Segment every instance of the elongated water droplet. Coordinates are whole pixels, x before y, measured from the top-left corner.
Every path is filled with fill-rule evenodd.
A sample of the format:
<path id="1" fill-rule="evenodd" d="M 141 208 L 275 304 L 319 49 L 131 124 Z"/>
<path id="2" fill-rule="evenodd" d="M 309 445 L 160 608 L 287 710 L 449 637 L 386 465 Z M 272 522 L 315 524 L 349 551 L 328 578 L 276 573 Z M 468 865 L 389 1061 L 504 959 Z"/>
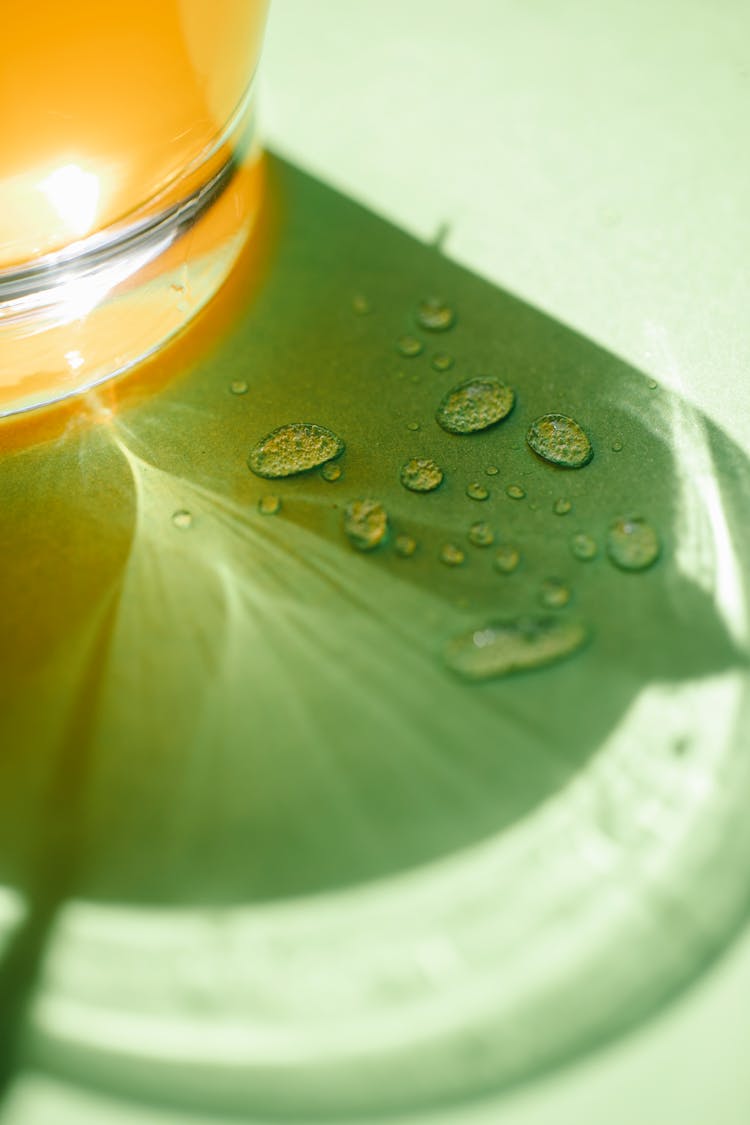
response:
<path id="1" fill-rule="evenodd" d="M 484 521 L 479 521 L 471 525 L 468 534 L 468 539 L 472 545 L 480 547 L 486 547 L 491 545 L 494 541 L 494 534 L 489 524 Z"/>
<path id="2" fill-rule="evenodd" d="M 593 538 L 586 533 L 580 532 L 574 535 L 571 540 L 571 550 L 575 558 L 581 561 L 589 561 L 595 558 L 598 552 L 597 544 Z"/>
<path id="3" fill-rule="evenodd" d="M 466 434 L 483 430 L 505 419 L 511 412 L 515 399 L 514 391 L 509 386 L 491 377 L 477 377 L 466 381 L 456 386 L 444 396 L 436 413 L 436 419 L 441 427 L 450 433 L 459 434 Z"/>
<path id="4" fill-rule="evenodd" d="M 587 639 L 587 629 L 580 623 L 551 617 L 528 617 L 491 623 L 455 638 L 448 643 L 444 651 L 445 662 L 450 669 L 466 679 L 477 681 L 505 676 L 514 673 L 542 667 L 556 662 L 580 649 Z"/>
<path id="5" fill-rule="evenodd" d="M 572 509 L 572 502 L 566 498 L 558 498 L 553 505 L 553 509 L 554 513 L 561 516 L 570 513 Z"/>
<path id="6" fill-rule="evenodd" d="M 420 355 L 424 351 L 424 346 L 420 340 L 413 336 L 407 335 L 398 339 L 396 347 L 400 355 L 407 358 L 413 358 Z"/>
<path id="7" fill-rule="evenodd" d="M 443 471 L 433 460 L 413 458 L 403 465 L 400 472 L 400 478 L 402 485 L 410 491 L 419 492 L 428 492 L 437 488 L 443 482 Z"/>
<path id="8" fill-rule="evenodd" d="M 453 567 L 462 565 L 465 560 L 465 555 L 461 547 L 455 544 L 448 543 L 443 546 L 440 551 L 439 556 L 440 561 L 446 565 Z"/>
<path id="9" fill-rule="evenodd" d="M 525 490 L 519 484 L 511 484 L 506 487 L 506 492 L 507 496 L 513 499 L 520 500 L 524 499 L 526 495 Z"/>
<path id="10" fill-rule="evenodd" d="M 313 469 L 339 456 L 345 450 L 344 442 L 332 431 L 313 423 L 293 423 L 278 428 L 265 436 L 251 450 L 248 460 L 248 467 L 257 475 L 269 479 L 285 477 Z"/>
<path id="11" fill-rule="evenodd" d="M 660 553 L 659 537 L 653 527 L 643 517 L 621 517 L 611 525 L 607 539 L 607 552 L 611 560 L 621 569 L 628 571 L 637 571 L 647 569 L 656 561 Z"/>
<path id="12" fill-rule="evenodd" d="M 248 384 L 245 380 L 237 379 L 230 382 L 230 391 L 233 395 L 240 396 L 246 394 L 249 388 Z"/>
<path id="13" fill-rule="evenodd" d="M 321 470 L 321 477 L 328 482 L 334 482 L 340 479 L 343 471 L 340 465 L 334 462 L 326 463 Z"/>
<path id="14" fill-rule="evenodd" d="M 484 501 L 488 499 L 490 494 L 488 489 L 485 486 L 478 482 L 471 482 L 466 489 L 466 493 L 469 498 L 478 501 Z"/>
<path id="15" fill-rule="evenodd" d="M 540 593 L 540 599 L 542 604 L 547 608 L 552 608 L 557 609 L 565 607 L 570 601 L 571 593 L 569 587 L 563 582 L 558 579 L 548 579 L 543 582 Z"/>
<path id="16" fill-rule="evenodd" d="M 453 356 L 448 353 L 442 352 L 433 354 L 431 361 L 431 364 L 434 370 L 441 372 L 447 371 L 453 367 L 455 361 Z"/>
<path id="17" fill-rule="evenodd" d="M 502 544 L 497 549 L 494 560 L 494 566 L 497 571 L 503 574 L 511 574 L 516 570 L 520 562 L 521 556 L 519 548 L 512 544 Z"/>
<path id="18" fill-rule="evenodd" d="M 416 323 L 422 328 L 434 332 L 446 331 L 452 327 L 455 322 L 455 312 L 441 297 L 431 296 L 420 301 L 415 314 Z"/>
<path id="19" fill-rule="evenodd" d="M 282 504 L 280 498 L 274 495 L 267 495 L 260 498 L 258 502 L 258 511 L 263 515 L 275 515 L 281 510 Z"/>
<path id="20" fill-rule="evenodd" d="M 581 468 L 590 461 L 593 453 L 591 444 L 586 434 L 576 421 L 566 415 L 550 413 L 540 417 L 533 422 L 527 433 L 527 441 L 531 449 L 544 460 L 563 468 Z"/>
<path id="21" fill-rule="evenodd" d="M 402 557 L 407 558 L 413 556 L 417 548 L 417 541 L 411 536 L 407 534 L 401 534 L 396 538 L 394 546 L 397 554 Z"/>
<path id="22" fill-rule="evenodd" d="M 193 524 L 193 516 L 188 510 L 182 509 L 173 513 L 172 518 L 173 525 L 180 530 L 187 530 L 191 528 Z"/>
<path id="23" fill-rule="evenodd" d="M 346 506 L 344 517 L 344 529 L 351 542 L 357 549 L 365 551 L 372 550 L 385 540 L 389 531 L 388 516 L 383 504 L 376 500 L 370 499 L 354 500 Z"/>

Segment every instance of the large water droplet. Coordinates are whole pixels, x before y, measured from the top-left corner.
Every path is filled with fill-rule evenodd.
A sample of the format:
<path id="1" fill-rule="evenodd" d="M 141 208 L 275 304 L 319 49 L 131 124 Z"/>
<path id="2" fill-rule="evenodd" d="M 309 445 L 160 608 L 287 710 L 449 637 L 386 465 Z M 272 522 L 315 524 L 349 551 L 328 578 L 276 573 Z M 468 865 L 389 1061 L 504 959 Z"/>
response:
<path id="1" fill-rule="evenodd" d="M 532 450 L 544 460 L 563 468 L 578 468 L 588 464 L 594 451 L 586 434 L 576 421 L 565 415 L 550 413 L 535 420 L 528 429 L 527 441 Z"/>
<path id="2" fill-rule="evenodd" d="M 656 531 L 643 517 L 623 517 L 616 520 L 609 529 L 607 540 L 607 551 L 610 558 L 620 569 L 631 571 L 643 570 L 651 566 L 660 555 L 660 544 Z"/>
<path id="3" fill-rule="evenodd" d="M 258 510 L 261 515 L 275 515 L 281 510 L 282 504 L 280 498 L 274 495 L 267 495 L 260 498 L 258 502 Z"/>
<path id="4" fill-rule="evenodd" d="M 445 662 L 450 669 L 467 679 L 478 681 L 545 666 L 564 658 L 581 648 L 587 638 L 587 632 L 583 624 L 554 617 L 526 617 L 507 621 L 490 623 L 481 628 L 459 636 L 449 642 L 444 651 Z"/>
<path id="5" fill-rule="evenodd" d="M 468 532 L 468 539 L 472 545 L 480 547 L 486 547 L 491 545 L 494 541 L 494 534 L 490 525 L 484 521 L 479 521 L 472 524 Z"/>
<path id="6" fill-rule="evenodd" d="M 582 532 L 575 533 L 571 540 L 571 550 L 575 558 L 581 561 L 589 561 L 595 558 L 598 552 L 596 541 L 589 534 Z"/>
<path id="7" fill-rule="evenodd" d="M 400 338 L 397 342 L 397 350 L 402 357 L 413 358 L 421 354 L 424 350 L 424 346 L 420 340 L 413 336 L 407 335 Z"/>
<path id="8" fill-rule="evenodd" d="M 193 516 L 186 508 L 173 512 L 172 519 L 173 525 L 180 530 L 187 530 L 191 528 L 193 524 Z"/>
<path id="9" fill-rule="evenodd" d="M 420 301 L 415 314 L 416 323 L 422 328 L 434 332 L 449 330 L 455 322 L 455 312 L 441 297 L 431 296 Z"/>
<path id="10" fill-rule="evenodd" d="M 513 408 L 515 398 L 514 390 L 498 380 L 488 377 L 479 377 L 467 380 L 456 386 L 444 396 L 436 413 L 436 419 L 441 427 L 450 433 L 465 434 L 483 430 L 505 419 Z"/>
<path id="11" fill-rule="evenodd" d="M 280 427 L 262 438 L 251 450 L 248 460 L 248 467 L 257 475 L 269 479 L 285 477 L 313 469 L 339 456 L 345 450 L 344 442 L 333 432 L 321 426 L 311 423 L 295 423 Z"/>
<path id="12" fill-rule="evenodd" d="M 403 486 L 411 491 L 418 492 L 428 492 L 437 488 L 443 482 L 443 471 L 433 460 L 413 458 L 403 465 L 400 472 L 400 479 Z"/>
<path id="13" fill-rule="evenodd" d="M 445 565 L 453 567 L 462 565 L 465 560 L 465 555 L 463 550 L 458 545 L 449 543 L 442 546 L 439 555 L 440 561 Z"/>
<path id="14" fill-rule="evenodd" d="M 388 532 L 388 515 L 382 503 L 372 499 L 363 499 L 354 501 L 347 505 L 344 515 L 344 528 L 347 535 L 354 546 L 363 551 L 372 550 L 386 539 Z"/>
<path id="15" fill-rule="evenodd" d="M 488 489 L 485 486 L 478 482 L 471 482 L 466 489 L 466 493 L 469 498 L 478 501 L 484 501 L 488 499 L 490 494 Z"/>
<path id="16" fill-rule="evenodd" d="M 520 562 L 521 556 L 519 548 L 512 544 L 503 544 L 498 547 L 494 560 L 495 569 L 504 574 L 511 574 L 516 570 Z"/>

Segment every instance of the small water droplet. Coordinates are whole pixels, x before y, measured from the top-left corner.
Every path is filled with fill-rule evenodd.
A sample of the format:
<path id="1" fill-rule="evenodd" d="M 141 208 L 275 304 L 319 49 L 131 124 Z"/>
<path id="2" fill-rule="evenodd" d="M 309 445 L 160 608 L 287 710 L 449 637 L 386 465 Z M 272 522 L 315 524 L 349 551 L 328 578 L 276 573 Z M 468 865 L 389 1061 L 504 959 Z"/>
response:
<path id="1" fill-rule="evenodd" d="M 181 530 L 187 530 L 191 528 L 193 524 L 193 518 L 192 513 L 185 509 L 181 509 L 174 512 L 172 516 L 172 522 L 175 527 Z"/>
<path id="2" fill-rule="evenodd" d="M 343 471 L 340 465 L 334 462 L 326 463 L 321 470 L 321 477 L 328 482 L 334 482 L 340 479 Z"/>
<path id="3" fill-rule="evenodd" d="M 434 370 L 441 372 L 447 371 L 453 367 L 455 361 L 453 356 L 448 353 L 442 352 L 433 354 L 431 361 L 431 364 Z"/>
<path id="4" fill-rule="evenodd" d="M 555 502 L 553 506 L 554 513 L 561 516 L 570 513 L 572 509 L 572 504 L 570 500 L 566 498 L 558 498 Z"/>
<path id="5" fill-rule="evenodd" d="M 424 345 L 414 336 L 407 335 L 400 338 L 397 342 L 397 350 L 403 357 L 412 358 L 420 355 L 424 349 Z"/>
<path id="6" fill-rule="evenodd" d="M 397 554 L 402 557 L 407 558 L 413 556 L 417 548 L 417 541 L 411 536 L 407 534 L 401 534 L 396 538 L 394 546 Z"/>
<path id="7" fill-rule="evenodd" d="M 660 544 L 656 531 L 643 517 L 621 517 L 612 524 L 609 530 L 607 540 L 607 552 L 611 560 L 621 569 L 628 571 L 640 571 L 648 568 L 656 561 L 660 553 Z"/>
<path id="8" fill-rule="evenodd" d="M 229 387 L 230 391 L 233 395 L 240 396 L 246 394 L 249 388 L 248 383 L 244 380 L 236 379 L 231 382 Z"/>
<path id="9" fill-rule="evenodd" d="M 408 422 L 406 427 L 409 431 L 416 432 L 420 430 L 420 424 L 417 420 Z"/>
<path id="10" fill-rule="evenodd" d="M 258 502 L 258 510 L 261 515 L 276 515 L 281 509 L 282 504 L 280 498 L 274 495 L 267 495 L 260 498 Z"/>
<path id="11" fill-rule="evenodd" d="M 367 315 L 372 312 L 373 307 L 371 301 L 365 296 L 361 294 L 356 294 L 352 300 L 352 310 L 358 315 Z"/>
<path id="12" fill-rule="evenodd" d="M 652 379 L 648 381 L 648 386 L 650 390 L 654 390 L 658 389 L 658 383 L 657 381 Z"/>
<path id="13" fill-rule="evenodd" d="M 466 495 L 470 498 L 476 501 L 484 501 L 488 499 L 490 494 L 488 489 L 485 486 L 478 482 L 471 482 L 466 489 Z"/>
<path id="14" fill-rule="evenodd" d="M 611 450 L 614 452 L 621 452 L 623 448 L 623 442 L 619 439 L 614 439 L 611 444 Z"/>
<path id="15" fill-rule="evenodd" d="M 589 561 L 595 558 L 598 552 L 597 543 L 588 533 L 580 532 L 573 535 L 571 542 L 571 550 L 575 558 L 581 561 Z"/>
<path id="16" fill-rule="evenodd" d="M 461 547 L 455 544 L 448 543 L 442 546 L 439 554 L 439 558 L 442 563 L 448 566 L 454 567 L 462 565 L 465 560 L 465 555 Z"/>
<path id="17" fill-rule="evenodd" d="M 541 602 L 546 608 L 555 609 L 563 608 L 569 603 L 571 595 L 569 587 L 564 583 L 557 579 L 548 579 L 543 582 L 540 593 L 540 598 Z"/>
<path id="18" fill-rule="evenodd" d="M 579 650 L 587 640 L 587 630 L 582 624 L 553 617 L 527 617 L 491 623 L 455 638 L 445 646 L 444 659 L 449 668 L 466 679 L 480 681 L 549 665 Z"/>
<path id="19" fill-rule="evenodd" d="M 532 450 L 544 460 L 563 468 L 579 468 L 587 464 L 591 459 L 593 452 L 589 439 L 581 427 L 571 418 L 564 415 L 551 413 L 540 417 L 531 424 L 527 433 L 527 442 Z"/>
<path id="20" fill-rule="evenodd" d="M 410 378 L 411 383 L 414 384 L 419 384 L 421 381 L 420 376 L 417 374 L 412 374 Z"/>
<path id="21" fill-rule="evenodd" d="M 506 487 L 506 495 L 511 498 L 517 500 L 525 499 L 526 493 L 522 486 L 515 484 L 511 484 Z"/>
<path id="22" fill-rule="evenodd" d="M 263 437 L 251 450 L 248 460 L 248 466 L 256 475 L 269 479 L 291 476 L 317 467 L 339 456 L 345 449 L 344 443 L 334 432 L 312 423 L 294 423 L 280 427 Z"/>
<path id="23" fill-rule="evenodd" d="M 498 467 L 493 465 L 489 465 L 491 466 L 486 467 L 485 471 L 486 475 L 493 476 L 498 475 L 499 471 Z"/>
<path id="24" fill-rule="evenodd" d="M 496 379 L 488 377 L 478 377 L 463 382 L 450 390 L 443 398 L 436 413 L 436 419 L 439 425 L 448 432 L 456 434 L 466 434 L 483 430 L 505 419 L 511 412 L 515 399 L 514 391 L 510 387 Z"/>
<path id="25" fill-rule="evenodd" d="M 415 314 L 416 323 L 422 328 L 434 332 L 445 331 L 451 328 L 455 322 L 455 312 L 441 297 L 431 296 L 420 301 Z"/>
<path id="26" fill-rule="evenodd" d="M 495 569 L 501 573 L 506 574 L 511 574 L 517 569 L 520 562 L 521 556 L 520 550 L 514 544 L 502 544 L 497 550 L 495 555 L 494 562 Z"/>
<path id="27" fill-rule="evenodd" d="M 373 499 L 354 500 L 346 506 L 344 517 L 344 529 L 352 544 L 359 550 L 368 551 L 373 549 L 386 539 L 388 532 L 388 516 L 383 504 Z"/>
<path id="28" fill-rule="evenodd" d="M 419 492 L 428 492 L 437 488 L 443 482 L 443 471 L 433 460 L 414 458 L 403 464 L 400 473 L 401 484 L 410 491 Z"/>
<path id="29" fill-rule="evenodd" d="M 494 534 L 489 524 L 483 521 L 479 521 L 471 525 L 468 534 L 468 539 L 474 546 L 483 547 L 491 546 L 494 541 Z"/>

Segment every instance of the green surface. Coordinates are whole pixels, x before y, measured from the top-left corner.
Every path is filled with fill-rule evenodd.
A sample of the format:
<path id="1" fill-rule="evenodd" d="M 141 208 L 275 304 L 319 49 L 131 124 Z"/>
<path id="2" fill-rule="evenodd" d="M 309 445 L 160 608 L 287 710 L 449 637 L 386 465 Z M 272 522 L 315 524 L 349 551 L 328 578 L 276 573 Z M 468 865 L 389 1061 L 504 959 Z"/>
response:
<path id="1" fill-rule="evenodd" d="M 275 1019 L 310 1036 L 310 1059 L 285 1058 L 246 1089 L 241 1079 L 212 1091 L 236 1110 L 335 1112 L 460 1098 L 526 1077 L 636 1022 L 697 973 L 731 935 L 746 907 L 741 865 L 749 849 L 741 814 L 748 781 L 735 735 L 746 702 L 745 579 L 735 560 L 747 551 L 748 460 L 712 424 L 642 374 L 287 165 L 275 164 L 286 217 L 269 277 L 222 343 L 184 374 L 97 423 L 73 420 L 60 439 L 11 452 L 2 461 L 4 625 L 0 843 L 3 880 L 19 888 L 30 910 L 3 979 L 11 996 L 30 993 L 54 913 L 71 895 L 114 911 L 108 965 L 128 955 L 130 917 L 147 919 L 142 948 L 178 946 L 185 910 L 248 911 L 290 925 L 323 983 L 361 958 L 361 995 L 331 999 L 342 1034 L 352 1017 L 352 1050 L 325 1041 L 316 1078 L 314 1011 L 334 1019 L 304 972 L 267 953 L 265 978 L 282 998 Z M 185 1089 L 159 1072 L 159 1003 L 189 1025 L 195 1019 L 189 990 L 148 1002 L 148 969 L 130 968 L 130 1014 L 149 1049 L 139 1061 L 119 1063 L 115 1032 L 96 1067 L 86 1061 L 102 1011 L 125 1000 L 119 980 L 87 981 L 78 1047 L 66 1049 L 58 1026 L 41 1032 L 44 1064 L 155 1099 L 206 1099 L 200 1066 Z M 587 648 L 561 665 L 491 683 L 465 685 L 443 666 L 445 642 L 494 618 L 538 612 L 543 584 L 553 578 L 568 584 L 573 599 L 560 613 L 584 620 L 593 635 Z M 313 473 L 278 481 L 259 480 L 246 468 L 249 451 L 266 433 L 290 422 L 316 422 L 346 442 L 338 481 Z M 510 418 L 481 433 L 457 436 L 438 427 L 434 414 L 446 390 L 482 373 L 507 381 L 518 397 Z M 524 440 L 529 422 L 548 411 L 571 415 L 583 426 L 595 450 L 588 467 L 565 472 L 535 458 Z M 396 979 L 378 1023 L 415 1004 L 409 981 L 429 979 L 410 1043 L 367 1052 L 368 987 L 384 992 L 374 952 L 381 941 Z M 643 574 L 621 573 L 605 556 L 606 529 L 621 515 L 645 516 L 659 531 L 663 557 Z M 365 496 L 383 501 L 392 523 L 389 541 L 365 557 L 343 534 L 344 506 Z M 480 519 L 523 552 L 517 572 L 503 576 L 493 567 L 494 549 L 472 546 L 467 532 Z M 435 458 L 446 478 L 435 492 L 414 495 L 399 484 L 400 467 L 412 457 Z M 431 292 L 443 293 L 456 311 L 456 326 L 438 335 L 417 328 L 413 310 Z M 472 887 L 477 915 L 507 950 L 487 969 L 460 889 Z M 518 1009 L 463 1010 L 482 980 L 487 1000 L 515 981 Z M 522 864 L 485 858 L 525 831 L 529 849 Z M 588 563 L 573 558 L 570 539 L 581 530 L 595 537 L 600 554 Z M 514 976 L 518 946 L 535 938 L 537 960 Z M 452 569 L 438 559 L 446 542 L 462 546 L 466 562 Z M 565 920 L 561 940 L 550 916 L 545 946 L 538 918 L 554 906 Z M 352 928 L 360 894 L 369 895 L 371 928 Z M 448 941 L 433 970 L 418 966 L 435 937 Z M 421 355 L 402 356 L 396 342 L 408 333 L 424 342 Z M 409 559 L 393 549 L 397 534 L 411 534 L 419 546 Z M 75 990 L 58 970 L 49 987 L 74 1003 Z M 148 929 L 150 907 L 182 910 L 169 920 Z M 584 915 L 604 895 L 605 907 L 591 936 Z M 435 371 L 430 357 L 445 350 L 456 357 L 451 370 Z M 569 1010 L 585 978 L 595 982 L 579 1012 Z M 433 1029 L 428 1011 L 445 988 L 446 1009 Z M 699 898 L 711 921 L 686 926 Z M 269 494 L 282 501 L 275 516 L 257 511 Z M 497 872 L 508 880 L 506 901 L 494 901 Z M 447 987 L 453 955 L 467 979 Z M 205 956 L 215 967 L 217 938 L 209 927 Z M 434 932 L 411 940 L 422 911 Z M 301 1011 L 287 1004 L 297 971 Z M 476 481 L 490 492 L 483 502 L 466 495 Z M 656 703 L 642 716 L 639 701 L 656 691 Z M 724 713 L 710 716 L 712 684 Z M 231 981 L 221 976 L 216 997 L 231 994 Z M 564 516 L 552 509 L 561 497 L 573 506 Z"/>

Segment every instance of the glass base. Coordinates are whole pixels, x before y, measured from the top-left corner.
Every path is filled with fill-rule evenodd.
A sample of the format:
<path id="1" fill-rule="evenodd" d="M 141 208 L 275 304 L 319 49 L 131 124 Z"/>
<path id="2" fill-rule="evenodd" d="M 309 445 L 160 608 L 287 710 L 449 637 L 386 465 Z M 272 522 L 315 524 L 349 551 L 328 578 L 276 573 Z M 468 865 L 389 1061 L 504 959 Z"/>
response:
<path id="1" fill-rule="evenodd" d="M 196 166 L 187 169 L 181 178 L 122 224 L 17 269 L 0 271 L 0 417 L 34 409 L 81 392 L 133 367 L 154 353 L 185 327 L 216 293 L 229 274 L 249 236 L 257 215 L 260 195 L 259 150 L 253 139 L 253 105 L 249 97 L 224 134 Z"/>

